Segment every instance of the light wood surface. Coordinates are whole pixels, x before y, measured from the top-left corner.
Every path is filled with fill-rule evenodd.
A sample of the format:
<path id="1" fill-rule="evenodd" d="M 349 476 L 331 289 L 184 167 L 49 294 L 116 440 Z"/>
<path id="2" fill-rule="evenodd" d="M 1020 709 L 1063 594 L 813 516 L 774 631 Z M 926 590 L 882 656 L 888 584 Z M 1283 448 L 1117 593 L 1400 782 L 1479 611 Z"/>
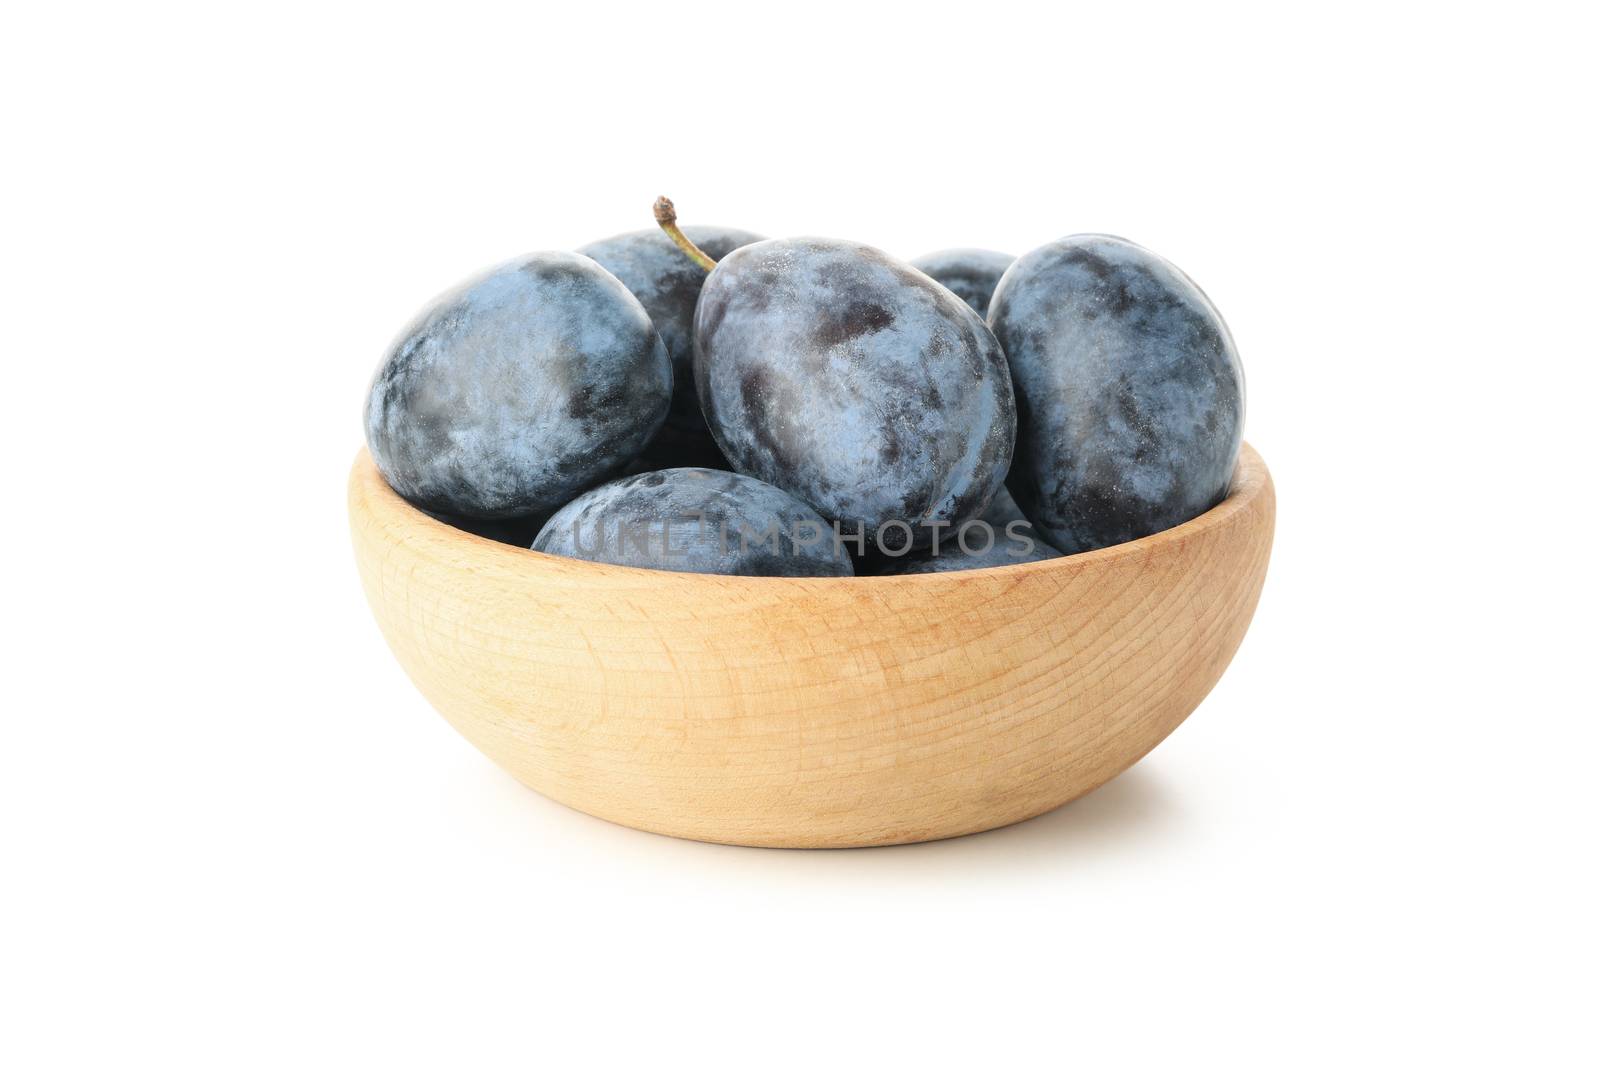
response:
<path id="1" fill-rule="evenodd" d="M 1164 739 L 1212 689 L 1244 637 L 1266 574 L 1276 507 L 1271 479 L 1259 456 L 1246 444 L 1229 499 L 1197 520 L 1153 537 L 1096 552 L 1008 568 L 896 577 L 800 579 L 689 575 L 582 562 L 497 544 L 443 525 L 408 505 L 388 488 L 363 449 L 348 482 L 350 522 L 361 580 L 387 642 L 425 697 L 470 741 L 528 786 L 579 811 L 653 832 L 717 842 L 786 847 L 862 846 L 930 840 L 1002 826 L 1046 812 L 1112 779 Z"/>

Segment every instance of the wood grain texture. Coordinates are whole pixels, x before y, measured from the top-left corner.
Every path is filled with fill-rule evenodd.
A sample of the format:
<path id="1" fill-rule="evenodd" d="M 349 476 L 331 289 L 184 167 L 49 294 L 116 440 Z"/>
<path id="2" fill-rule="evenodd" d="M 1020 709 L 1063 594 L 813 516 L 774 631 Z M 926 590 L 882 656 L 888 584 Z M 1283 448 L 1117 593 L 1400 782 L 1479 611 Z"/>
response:
<path id="1" fill-rule="evenodd" d="M 801 579 L 691 575 L 593 564 L 505 546 L 452 529 L 411 507 L 388 489 L 365 450 L 357 456 L 349 482 L 350 522 L 361 579 L 382 633 L 418 688 L 463 735 L 521 781 L 563 804 L 623 825 L 706 841 L 785 847 L 861 846 L 920 841 L 976 832 L 1040 815 L 1102 784 L 1141 758 L 1190 714 L 1218 680 L 1245 634 L 1265 577 L 1273 533 L 1275 496 L 1266 466 L 1247 444 L 1228 500 L 1192 522 L 1150 538 L 1082 555 L 1006 568 L 896 577 Z"/>

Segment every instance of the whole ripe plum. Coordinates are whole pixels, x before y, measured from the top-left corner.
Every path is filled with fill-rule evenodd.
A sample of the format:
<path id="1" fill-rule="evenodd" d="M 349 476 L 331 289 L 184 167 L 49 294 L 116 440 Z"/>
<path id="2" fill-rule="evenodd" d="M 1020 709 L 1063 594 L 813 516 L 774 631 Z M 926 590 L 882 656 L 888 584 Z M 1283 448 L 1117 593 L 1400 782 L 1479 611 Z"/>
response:
<path id="1" fill-rule="evenodd" d="M 695 318 L 696 382 L 709 429 L 735 469 L 782 488 L 852 532 L 895 546 L 930 544 L 938 524 L 956 524 L 982 512 L 1002 483 L 1011 458 L 1015 427 L 1014 404 L 1005 355 L 983 322 L 964 302 L 922 273 L 872 247 L 833 239 L 799 238 L 766 241 L 733 251 L 718 264 L 705 282 Z"/>
<path id="2" fill-rule="evenodd" d="M 962 299 L 980 316 L 986 315 L 991 297 L 998 282 L 1015 258 L 1008 254 L 980 249 L 959 248 L 939 251 L 911 260 L 911 265 L 928 275 Z"/>
<path id="3" fill-rule="evenodd" d="M 709 437 L 693 381 L 693 315 L 707 272 L 683 254 L 659 228 L 626 233 L 585 245 L 577 251 L 599 263 L 633 293 L 649 314 L 673 362 L 675 383 L 668 425 L 685 436 Z M 736 248 L 764 239 L 745 230 L 713 226 L 685 226 L 682 231 L 711 258 L 720 259 Z"/>
<path id="4" fill-rule="evenodd" d="M 1007 485 L 1053 547 L 1070 554 L 1125 542 L 1178 525 L 1215 506 L 1226 494 L 1240 447 L 1244 408 L 1244 373 L 1228 328 L 1203 292 L 1173 264 L 1129 241 L 1105 235 L 1076 235 L 1053 242 L 1020 258 L 1002 278 L 991 303 L 989 322 L 1009 357 L 1018 408 L 1016 453 Z"/>
<path id="5" fill-rule="evenodd" d="M 838 550 L 831 527 L 814 510 L 775 487 L 736 473 L 695 468 L 679 468 L 633 475 L 589 491 L 554 514 L 532 543 L 534 550 L 598 562 L 655 569 L 712 574 L 807 577 L 853 575 L 849 554 Z"/>
<path id="6" fill-rule="evenodd" d="M 933 548 L 913 551 L 899 557 L 878 556 L 873 560 L 872 573 L 882 575 L 933 573 L 982 569 L 1060 558 L 1061 554 L 1045 542 L 1017 506 L 1008 491 L 1002 486 L 993 501 L 977 521 L 965 525 Z"/>
<path id="7" fill-rule="evenodd" d="M 569 252 L 541 252 L 506 263 L 440 297 L 406 328 L 378 369 L 364 411 L 368 444 L 380 470 L 399 495 L 424 508 L 475 518 L 500 519 L 550 513 L 588 487 L 605 480 L 637 456 L 665 420 L 672 391 L 672 367 L 665 348 L 640 301 L 592 259 Z"/>

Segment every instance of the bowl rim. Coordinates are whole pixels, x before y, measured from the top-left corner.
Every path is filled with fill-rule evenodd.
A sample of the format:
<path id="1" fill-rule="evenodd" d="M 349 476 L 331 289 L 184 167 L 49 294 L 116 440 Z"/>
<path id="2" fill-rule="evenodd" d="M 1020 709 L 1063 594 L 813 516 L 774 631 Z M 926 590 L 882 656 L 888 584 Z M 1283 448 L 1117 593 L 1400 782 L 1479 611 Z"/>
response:
<path id="1" fill-rule="evenodd" d="M 1151 535 L 1099 549 L 1043 560 L 997 567 L 913 574 L 804 577 L 706 574 L 603 563 L 545 553 L 500 542 L 462 530 L 436 518 L 402 498 L 386 483 L 365 445 L 358 450 L 350 473 L 349 499 L 352 512 L 359 501 L 378 508 L 386 526 L 421 525 L 433 537 L 459 549 L 495 554 L 500 561 L 521 560 L 540 569 L 555 567 L 577 574 L 588 571 L 597 577 L 604 575 L 640 580 L 645 575 L 678 582 L 799 583 L 806 587 L 862 587 L 861 583 L 934 582 L 981 582 L 1014 576 L 1072 572 L 1181 543 L 1243 516 L 1263 493 L 1271 491 L 1271 476 L 1259 453 L 1247 442 L 1242 442 L 1227 495 L 1221 503 L 1186 522 Z"/>

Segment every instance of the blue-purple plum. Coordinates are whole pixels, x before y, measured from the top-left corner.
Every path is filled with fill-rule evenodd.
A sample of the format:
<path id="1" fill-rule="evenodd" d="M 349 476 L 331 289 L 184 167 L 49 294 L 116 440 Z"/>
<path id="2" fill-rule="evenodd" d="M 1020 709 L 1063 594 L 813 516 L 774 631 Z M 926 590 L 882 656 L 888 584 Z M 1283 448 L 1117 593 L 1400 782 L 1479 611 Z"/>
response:
<path id="1" fill-rule="evenodd" d="M 633 293 L 649 314 L 673 362 L 675 379 L 672 407 L 668 417 L 668 428 L 679 438 L 709 437 L 700 408 L 693 377 L 693 316 L 707 272 L 689 258 L 658 228 L 626 233 L 585 245 L 577 251 L 595 260 Z M 684 234 L 711 258 L 719 260 L 738 247 L 764 239 L 760 236 L 740 229 L 703 225 L 682 227 Z"/>
<path id="2" fill-rule="evenodd" d="M 592 490 L 575 499 L 550 518 L 533 543 L 534 550 L 597 562 L 662 570 L 729 575 L 811 577 L 853 575 L 849 553 L 838 550 L 833 529 L 813 509 L 775 487 L 736 473 L 695 468 L 679 468 L 632 475 Z"/>
<path id="3" fill-rule="evenodd" d="M 936 552 L 932 548 L 915 550 L 899 557 L 877 556 L 872 560 L 872 574 L 893 575 L 975 570 L 1059 558 L 1062 554 L 1045 543 L 1015 503 L 1008 491 L 1002 486 L 991 504 L 978 519 L 953 532 L 939 543 Z"/>
<path id="4" fill-rule="evenodd" d="M 991 297 L 998 282 L 1015 258 L 1008 254 L 980 249 L 956 248 L 931 253 L 910 261 L 911 265 L 924 272 L 961 298 L 980 316 L 986 316 Z"/>
<path id="5" fill-rule="evenodd" d="M 1066 554 L 1127 542 L 1180 524 L 1217 505 L 1226 495 L 1240 448 L 1245 402 L 1243 369 L 1227 326 L 1204 293 L 1181 271 L 1154 253 L 1120 238 L 1094 234 L 1065 237 L 1022 256 L 1004 275 L 991 301 L 989 323 L 1009 357 L 1018 410 L 1018 434 L 1007 486 L 1050 544 Z"/>
<path id="6" fill-rule="evenodd" d="M 796 237 L 740 247 L 721 260 L 706 281 L 695 316 L 696 382 L 707 424 L 735 469 L 790 492 L 845 529 L 892 547 L 929 544 L 932 523 L 957 523 L 981 513 L 1002 483 L 1012 455 L 1016 415 L 1005 355 L 985 324 L 964 302 L 920 272 L 874 248 L 839 240 Z"/>
<path id="7" fill-rule="evenodd" d="M 372 384 L 365 411 L 366 438 L 379 469 L 398 494 L 423 508 L 478 519 L 505 519 L 551 513 L 585 489 L 608 479 L 638 455 L 665 421 L 672 393 L 672 364 L 644 306 L 621 283 L 590 258 L 569 252 L 540 252 L 501 265 L 437 299 L 406 328 L 384 359 Z"/>

